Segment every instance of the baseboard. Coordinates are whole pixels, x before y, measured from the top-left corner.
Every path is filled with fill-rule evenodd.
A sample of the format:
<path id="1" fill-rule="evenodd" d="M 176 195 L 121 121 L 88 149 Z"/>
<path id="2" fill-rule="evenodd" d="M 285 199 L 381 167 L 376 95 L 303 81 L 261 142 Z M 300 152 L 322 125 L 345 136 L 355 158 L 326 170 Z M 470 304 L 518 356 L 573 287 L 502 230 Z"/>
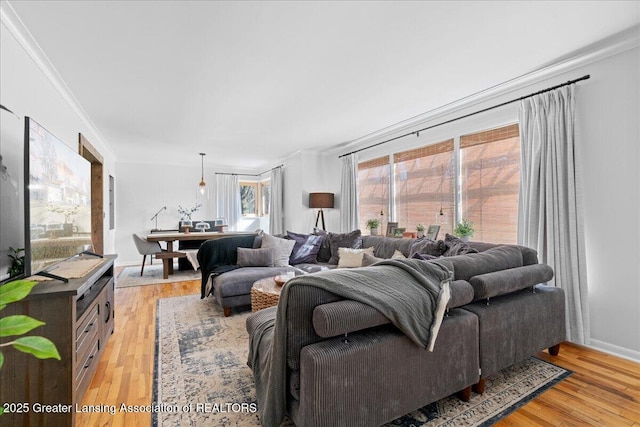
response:
<path id="1" fill-rule="evenodd" d="M 586 346 L 609 354 L 629 360 L 640 364 L 640 352 L 632 350 L 612 344 L 597 340 L 591 338 L 590 344 Z"/>

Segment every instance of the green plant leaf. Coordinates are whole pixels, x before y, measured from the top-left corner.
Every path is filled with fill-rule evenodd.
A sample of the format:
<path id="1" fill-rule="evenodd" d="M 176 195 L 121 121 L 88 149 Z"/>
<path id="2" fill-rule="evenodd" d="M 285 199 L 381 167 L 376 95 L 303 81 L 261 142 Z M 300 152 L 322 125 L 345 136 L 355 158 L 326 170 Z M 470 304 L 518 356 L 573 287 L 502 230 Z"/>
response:
<path id="1" fill-rule="evenodd" d="M 4 409 L 1 405 L 0 407 L 0 415 L 2 415 L 4 411 Z"/>
<path id="2" fill-rule="evenodd" d="M 0 352 L 0 369 L 2 368 L 4 361 L 4 357 L 2 352 Z"/>
<path id="3" fill-rule="evenodd" d="M 25 315 L 14 315 L 0 318 L 0 337 L 5 337 L 15 335 L 22 335 L 30 331 L 35 328 L 45 324 L 46 323 Z"/>
<path id="4" fill-rule="evenodd" d="M 5 284 L 5 285 L 0 286 L 0 308 L 10 303 L 18 301 L 26 297 L 31 291 L 34 286 L 38 284 L 38 282 L 25 280 L 17 280 Z"/>
<path id="5" fill-rule="evenodd" d="M 30 336 L 16 339 L 13 344 L 13 347 L 18 350 L 25 353 L 31 354 L 37 358 L 42 359 L 53 358 L 58 360 L 62 360 L 55 345 L 55 344 L 46 338 L 38 336 Z"/>

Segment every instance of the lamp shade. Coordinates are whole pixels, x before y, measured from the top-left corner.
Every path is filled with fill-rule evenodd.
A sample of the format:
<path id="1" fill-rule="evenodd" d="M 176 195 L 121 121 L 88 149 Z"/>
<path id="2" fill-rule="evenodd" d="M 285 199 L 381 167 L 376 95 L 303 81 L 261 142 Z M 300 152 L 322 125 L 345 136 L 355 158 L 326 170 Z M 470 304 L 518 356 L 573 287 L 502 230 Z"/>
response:
<path id="1" fill-rule="evenodd" d="M 334 193 L 309 193 L 309 208 L 334 208 Z"/>

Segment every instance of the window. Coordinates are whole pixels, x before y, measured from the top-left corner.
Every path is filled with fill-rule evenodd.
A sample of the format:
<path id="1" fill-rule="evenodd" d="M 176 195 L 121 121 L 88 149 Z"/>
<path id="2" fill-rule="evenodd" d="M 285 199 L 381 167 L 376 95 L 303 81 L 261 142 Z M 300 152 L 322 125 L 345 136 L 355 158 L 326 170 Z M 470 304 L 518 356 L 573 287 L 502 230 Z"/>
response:
<path id="1" fill-rule="evenodd" d="M 509 243 L 516 243 L 519 186 L 520 178 L 520 145 L 518 124 L 467 135 L 461 136 L 460 141 L 461 175 L 461 217 L 470 219 L 474 223 L 475 233 L 473 239 L 479 241 Z"/>
<path id="2" fill-rule="evenodd" d="M 472 240 L 499 243 L 516 243 L 519 187 L 520 177 L 520 147 L 518 123 L 498 128 L 461 136 L 459 146 L 452 139 L 438 143 L 394 154 L 390 165 L 390 157 L 386 156 L 362 162 L 358 166 L 358 185 L 360 209 L 359 217 L 360 227 L 364 229 L 369 218 L 378 218 L 381 210 L 386 214 L 387 206 L 391 213 L 385 219 L 398 222 L 398 226 L 414 232 L 418 223 L 441 225 L 439 237 L 443 238 L 445 233 L 452 233 L 456 222 L 465 217 L 474 223 L 475 233 Z M 441 209 L 445 216 L 438 216 Z"/>
<path id="3" fill-rule="evenodd" d="M 395 154 L 394 159 L 395 214 L 394 219 L 399 223 L 399 227 L 406 228 L 407 231 L 415 231 L 418 224 L 435 224 L 437 215 L 441 209 L 447 214 L 447 218 L 451 218 L 454 210 L 455 191 L 454 142 L 452 139 L 443 142 Z M 441 224 L 440 237 L 452 232 L 452 220 L 445 224 Z"/>
<path id="4" fill-rule="evenodd" d="M 381 229 L 384 230 L 385 224 L 383 219 L 388 218 L 389 210 L 389 187 L 390 171 L 389 156 L 383 157 L 359 163 L 358 168 L 358 180 L 359 220 L 361 230 L 366 229 L 366 224 L 369 219 L 381 219 Z"/>
<path id="5" fill-rule="evenodd" d="M 264 181 L 262 182 L 240 182 L 241 207 L 243 216 L 261 216 L 269 214 L 270 192 L 270 181 Z"/>

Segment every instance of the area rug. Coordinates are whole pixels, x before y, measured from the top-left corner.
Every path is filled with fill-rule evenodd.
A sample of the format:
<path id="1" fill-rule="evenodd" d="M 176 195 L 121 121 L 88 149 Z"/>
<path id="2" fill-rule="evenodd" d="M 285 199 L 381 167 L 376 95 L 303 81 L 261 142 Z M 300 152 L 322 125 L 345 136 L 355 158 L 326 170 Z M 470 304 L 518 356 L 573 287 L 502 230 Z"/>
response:
<path id="1" fill-rule="evenodd" d="M 116 288 L 120 288 L 159 284 L 195 280 L 201 280 L 201 273 L 192 269 L 179 271 L 176 263 L 174 266 L 174 274 L 169 275 L 168 279 L 163 279 L 163 267 L 161 263 L 157 265 L 145 265 L 143 276 L 140 276 L 140 270 L 141 266 L 137 266 L 125 267 L 116 279 Z"/>
<path id="2" fill-rule="evenodd" d="M 248 340 L 245 324 L 249 312 L 237 313 L 225 318 L 219 305 L 212 298 L 200 299 L 199 295 L 159 299 L 157 311 L 153 407 L 153 426 L 184 426 L 205 425 L 246 426 L 259 425 L 252 374 L 247 366 Z M 568 376 L 572 372 L 532 357 L 487 379 L 486 392 L 482 395 L 473 393 L 470 401 L 465 403 L 454 397 L 445 398 L 391 422 L 386 426 L 489 426 Z M 288 420 L 285 425 L 294 425 Z"/>

